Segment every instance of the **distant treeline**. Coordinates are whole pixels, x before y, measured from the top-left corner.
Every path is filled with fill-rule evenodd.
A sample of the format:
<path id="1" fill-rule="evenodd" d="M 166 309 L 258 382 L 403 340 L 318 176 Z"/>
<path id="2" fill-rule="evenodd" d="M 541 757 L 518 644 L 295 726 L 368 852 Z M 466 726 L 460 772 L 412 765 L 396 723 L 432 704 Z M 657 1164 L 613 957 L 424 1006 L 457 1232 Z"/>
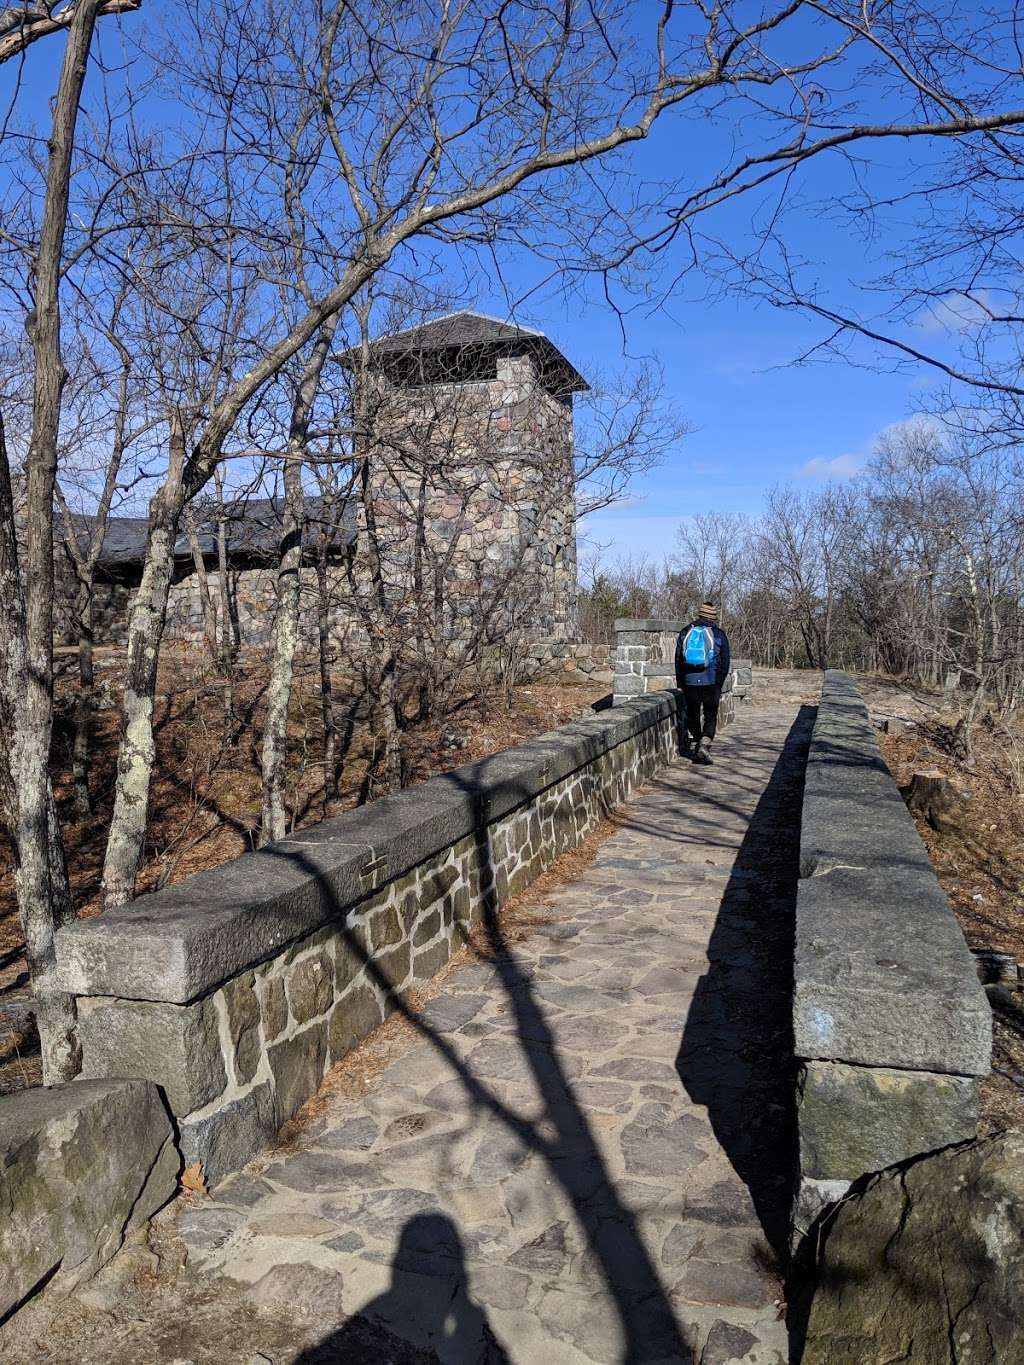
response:
<path id="1" fill-rule="evenodd" d="M 972 718 L 983 703 L 1004 712 L 1019 707 L 1024 689 L 1024 491 L 1020 450 L 930 419 L 917 419 L 885 434 L 866 473 L 853 482 L 800 491 L 790 487 L 772 489 L 758 518 L 708 512 L 680 525 L 677 554 L 660 566 L 642 560 L 595 567 L 581 593 L 581 617 L 587 638 L 610 641 L 616 616 L 688 617 L 703 597 L 719 598 L 735 652 L 772 667 L 840 667 L 889 673 L 932 687 L 958 678 Z"/>

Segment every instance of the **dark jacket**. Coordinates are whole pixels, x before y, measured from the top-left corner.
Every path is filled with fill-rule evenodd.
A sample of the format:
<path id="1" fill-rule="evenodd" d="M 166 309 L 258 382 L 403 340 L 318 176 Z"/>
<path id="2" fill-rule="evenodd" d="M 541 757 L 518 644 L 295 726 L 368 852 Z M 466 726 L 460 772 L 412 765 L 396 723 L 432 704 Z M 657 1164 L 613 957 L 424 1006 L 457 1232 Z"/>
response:
<path id="1" fill-rule="evenodd" d="M 731 670 L 731 657 L 729 641 L 726 633 L 717 626 L 711 626 L 715 643 L 715 662 L 714 685 L 720 692 Z M 700 671 L 693 666 L 686 665 L 684 657 L 684 642 L 689 631 L 695 625 L 705 626 L 707 623 L 694 621 L 681 631 L 677 639 L 675 654 L 675 667 L 677 684 L 681 689 L 687 685 L 687 671 L 691 674 Z"/>

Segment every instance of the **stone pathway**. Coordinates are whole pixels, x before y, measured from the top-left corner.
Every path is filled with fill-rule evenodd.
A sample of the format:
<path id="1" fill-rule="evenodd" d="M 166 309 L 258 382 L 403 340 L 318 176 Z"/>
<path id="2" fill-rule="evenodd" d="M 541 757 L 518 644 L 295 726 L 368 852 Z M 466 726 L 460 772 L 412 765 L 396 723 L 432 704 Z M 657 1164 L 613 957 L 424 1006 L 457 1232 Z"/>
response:
<path id="1" fill-rule="evenodd" d="M 420 1040 L 357 1101 L 332 1096 L 294 1150 L 226 1183 L 179 1218 L 192 1272 L 233 1280 L 256 1306 L 246 1359 L 282 1361 L 550 1365 L 784 1362 L 788 1359 L 777 1251 L 784 1245 L 792 1089 L 787 1033 L 800 788 L 810 717 L 793 705 L 746 709 L 717 742 L 713 769 L 678 762 L 635 802 L 582 877 L 550 897 L 551 922 L 511 949 L 497 942 L 495 962 L 454 971 L 421 1016 Z M 282 1313 L 311 1315 L 322 1325 L 316 1343 L 295 1356 L 260 1348 L 260 1324 Z"/>

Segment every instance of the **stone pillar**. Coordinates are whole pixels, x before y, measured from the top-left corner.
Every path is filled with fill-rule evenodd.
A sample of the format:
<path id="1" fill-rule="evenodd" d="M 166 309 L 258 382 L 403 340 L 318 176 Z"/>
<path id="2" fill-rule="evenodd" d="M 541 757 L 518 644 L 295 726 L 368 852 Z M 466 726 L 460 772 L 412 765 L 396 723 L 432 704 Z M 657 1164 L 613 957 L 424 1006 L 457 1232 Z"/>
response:
<path id="1" fill-rule="evenodd" d="M 674 656 L 676 637 L 689 622 L 664 619 L 643 619 L 621 618 L 615 621 L 616 647 L 614 666 L 613 705 L 618 705 L 638 695 L 675 685 Z"/>
<path id="2" fill-rule="evenodd" d="M 674 656 L 677 636 L 690 622 L 681 620 L 621 618 L 615 621 L 616 645 L 614 664 L 613 705 L 618 705 L 635 696 L 675 686 Z M 722 725 L 734 718 L 736 705 L 750 700 L 752 692 L 752 665 L 750 660 L 732 660 L 732 670 L 723 687 L 723 702 L 720 717 Z"/>
<path id="3" fill-rule="evenodd" d="M 737 703 L 745 703 L 751 701 L 753 688 L 752 675 L 753 668 L 751 659 L 732 659 L 733 686 L 732 691 Z"/>

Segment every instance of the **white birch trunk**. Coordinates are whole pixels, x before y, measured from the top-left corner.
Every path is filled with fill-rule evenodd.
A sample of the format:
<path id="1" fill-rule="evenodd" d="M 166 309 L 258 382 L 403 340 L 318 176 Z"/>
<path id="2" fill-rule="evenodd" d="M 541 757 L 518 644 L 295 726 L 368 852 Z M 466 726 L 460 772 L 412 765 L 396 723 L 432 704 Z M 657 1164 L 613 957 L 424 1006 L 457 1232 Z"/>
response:
<path id="1" fill-rule="evenodd" d="M 263 796 L 261 842 L 266 843 L 286 837 L 288 816 L 285 795 L 287 751 L 287 726 L 299 629 L 303 511 L 302 460 L 313 406 L 323 367 L 329 354 L 338 322 L 337 316 L 324 326 L 306 362 L 293 406 L 284 474 L 285 495 L 278 579 L 278 599 L 273 631 L 273 660 L 267 695 L 267 706 L 262 755 Z"/>
<path id="2" fill-rule="evenodd" d="M 173 553 L 182 507 L 182 470 L 185 438 L 177 421 L 172 426 L 168 480 L 150 503 L 150 525 L 142 577 L 129 612 L 127 676 L 122 704 L 122 726 L 113 810 L 104 861 L 102 884 L 104 909 L 129 903 L 133 899 L 135 882 L 144 846 L 148 815 L 150 785 L 155 754 L 153 719 L 160 649 L 173 570 Z"/>
<path id="3" fill-rule="evenodd" d="M 53 521 L 60 405 L 64 379 L 60 333 L 60 285 L 75 129 L 99 0 L 81 0 L 71 21 L 53 111 L 44 206 L 36 264 L 35 317 L 30 333 L 34 355 L 32 430 L 26 463 L 27 503 L 24 579 L 13 540 L 13 507 L 5 447 L 0 458 L 0 513 L 4 520 L 4 578 L 4 679 L 10 782 L 7 798 L 17 857 L 17 892 L 37 1009 L 44 1085 L 70 1080 L 80 1069 L 76 1001 L 54 986 L 54 929 L 73 914 L 62 843 L 49 772 L 52 727 L 53 565 Z"/>

